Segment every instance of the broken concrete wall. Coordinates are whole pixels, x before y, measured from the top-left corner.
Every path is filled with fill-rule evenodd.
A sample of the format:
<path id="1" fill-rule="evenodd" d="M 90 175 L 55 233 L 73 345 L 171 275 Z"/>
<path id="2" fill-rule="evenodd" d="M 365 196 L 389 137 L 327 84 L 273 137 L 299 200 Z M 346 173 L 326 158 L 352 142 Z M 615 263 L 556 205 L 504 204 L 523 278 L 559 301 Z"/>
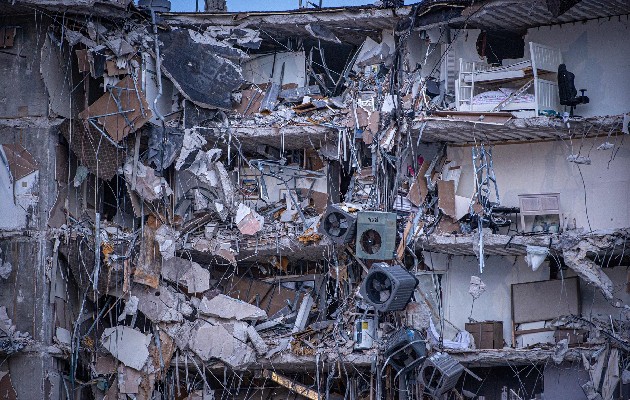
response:
<path id="1" fill-rule="evenodd" d="M 255 56 L 245 62 L 242 67 L 244 79 L 251 83 L 260 84 L 271 82 L 286 84 L 294 84 L 301 87 L 306 85 L 305 57 L 304 52 L 285 52 L 272 55 Z M 283 78 L 281 82 L 281 71 L 284 70 Z"/>
<path id="2" fill-rule="evenodd" d="M 11 24 L 18 27 L 13 46 L 2 50 L 7 52 L 0 57 L 0 74 L 4 83 L 0 88 L 0 118 L 41 117 L 48 115 L 48 95 L 40 72 L 41 46 L 46 37 L 48 19 L 42 14 L 38 14 L 38 23 L 34 22 L 33 17 L 11 17 Z"/>
<path id="3" fill-rule="evenodd" d="M 560 193 L 560 204 L 564 219 L 561 224 L 570 228 L 584 228 L 588 231 L 611 228 L 622 228 L 630 225 L 630 176 L 626 171 L 630 170 L 630 147 L 628 143 L 619 143 L 620 149 L 614 156 L 614 162 L 610 162 L 613 150 L 587 150 L 604 142 L 606 138 L 581 139 L 583 153 L 588 151 L 591 165 L 579 165 L 566 161 L 572 150 L 562 141 L 498 145 L 493 147 L 493 160 L 502 206 L 511 207 L 519 207 L 518 194 Z M 463 147 L 448 147 L 447 157 L 462 167 L 461 182 L 472 182 L 471 147 Z M 467 183 L 459 186 L 456 194 L 470 198 L 473 187 Z"/>
<path id="4" fill-rule="evenodd" d="M 66 118 L 76 117 L 79 111 L 83 109 L 85 98 L 85 93 L 81 90 L 76 90 L 75 86 L 80 84 L 82 77 L 79 72 L 75 61 L 76 55 L 70 51 L 69 46 L 59 46 L 54 34 L 51 33 L 44 38 L 45 41 L 41 48 L 41 63 L 40 72 L 45 85 L 49 100 L 49 111 L 51 116 L 58 116 Z"/>
<path id="5" fill-rule="evenodd" d="M 32 201 L 27 203 L 33 207 L 23 209 L 24 214 L 20 214 L 26 219 L 19 221 L 15 215 L 7 215 L 13 222 L 6 225 L 4 220 L 0 225 L 0 229 L 11 230 L 21 227 L 35 230 L 44 228 L 48 220 L 48 210 L 52 209 L 57 193 L 55 169 L 56 146 L 59 141 L 56 121 L 41 120 L 29 121 L 15 119 L 2 121 L 0 125 L 0 144 L 14 146 L 18 149 L 26 149 L 31 156 L 37 166 L 37 176 L 29 174 L 30 178 L 17 182 L 21 186 L 13 194 L 20 194 L 20 189 L 30 191 L 22 193 L 29 194 Z M 15 199 L 3 197 L 2 202 L 6 201 L 16 203 Z"/>
<path id="6" fill-rule="evenodd" d="M 31 398 L 62 399 L 60 389 L 63 384 L 56 359 L 60 354 L 59 348 L 53 347 L 54 322 L 52 318 L 54 307 L 49 300 L 50 283 L 48 277 L 46 260 L 51 254 L 52 246 L 44 237 L 36 238 L 15 237 L 13 238 L 0 240 L 1 257 L 5 263 L 10 262 L 13 268 L 7 280 L 0 278 L 0 304 L 7 307 L 7 312 L 18 330 L 29 334 L 32 339 L 27 347 L 8 358 L 8 370 L 12 379 L 12 383 L 18 398 Z M 27 375 L 30 379 L 19 379 Z"/>
<path id="7" fill-rule="evenodd" d="M 11 269 L 6 278 L 0 276 L 0 306 L 7 307 L 7 312 L 18 330 L 27 333 L 31 339 L 30 344 L 21 351 L 9 357 L 8 364 L 13 386 L 18 398 L 39 398 L 56 399 L 61 398 L 62 381 L 57 358 L 60 352 L 58 348 L 52 347 L 55 330 L 55 301 L 50 301 L 51 280 L 54 280 L 52 265 L 53 244 L 47 235 L 47 227 L 49 215 L 57 196 L 57 147 L 59 140 L 58 121 L 43 118 L 48 114 L 48 99 L 39 69 L 40 47 L 44 41 L 45 24 L 35 24 L 32 18 L 15 20 L 21 27 L 13 48 L 7 50 L 21 56 L 2 55 L 0 62 L 4 67 L 5 84 L 0 89 L 4 98 L 0 107 L 4 119 L 0 125 L 0 145 L 27 151 L 37 171 L 13 183 L 19 185 L 8 198 L 3 196 L 1 200 L 0 246 L 3 265 L 10 264 Z M 5 208 L 5 202 L 15 204 L 13 194 L 18 196 L 28 190 L 32 201 L 29 207 L 10 215 L 2 214 L 12 210 L 11 204 Z M 58 321 L 63 319 L 64 309 L 58 311 Z M 26 375 L 31 379 L 19 379 Z M 5 64 L 10 60 L 13 66 Z"/>

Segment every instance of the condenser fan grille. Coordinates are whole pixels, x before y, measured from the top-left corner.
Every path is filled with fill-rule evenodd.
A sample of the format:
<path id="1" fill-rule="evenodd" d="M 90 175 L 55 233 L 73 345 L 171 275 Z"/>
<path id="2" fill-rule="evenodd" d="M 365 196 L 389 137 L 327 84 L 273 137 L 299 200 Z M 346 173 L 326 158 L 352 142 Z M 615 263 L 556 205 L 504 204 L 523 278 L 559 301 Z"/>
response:
<path id="1" fill-rule="evenodd" d="M 376 230 L 372 229 L 367 229 L 369 230 L 364 231 L 360 239 L 360 244 L 364 252 L 368 254 L 375 254 L 379 252 L 381 247 L 382 243 L 381 235 Z"/>
<path id="2" fill-rule="evenodd" d="M 324 223 L 326 232 L 331 236 L 336 237 L 342 237 L 347 231 L 349 227 L 349 222 L 347 218 L 341 213 L 336 212 L 332 212 L 327 215 Z"/>
<path id="3" fill-rule="evenodd" d="M 387 274 L 380 272 L 376 272 L 371 275 L 367 278 L 369 282 L 366 282 L 366 291 L 369 301 L 375 304 L 381 304 L 386 302 L 390 298 L 392 291 L 392 284 L 391 280 Z"/>

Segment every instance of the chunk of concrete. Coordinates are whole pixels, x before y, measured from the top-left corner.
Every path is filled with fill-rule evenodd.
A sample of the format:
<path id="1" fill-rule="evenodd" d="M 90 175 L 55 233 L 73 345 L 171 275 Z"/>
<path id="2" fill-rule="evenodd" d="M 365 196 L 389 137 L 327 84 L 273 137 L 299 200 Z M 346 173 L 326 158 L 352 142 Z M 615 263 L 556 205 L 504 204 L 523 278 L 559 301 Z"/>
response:
<path id="1" fill-rule="evenodd" d="M 12 271 L 12 267 L 11 263 L 7 261 L 2 262 L 4 261 L 0 258 L 0 278 L 4 279 L 8 279 Z"/>
<path id="2" fill-rule="evenodd" d="M 124 326 L 117 326 L 110 328 L 106 328 L 101 337 L 101 344 L 106 350 L 126 366 L 140 371 L 146 363 L 149 355 L 148 347 L 151 340 L 151 335 L 146 335 L 130 327 Z"/>
<path id="3" fill-rule="evenodd" d="M 62 344 L 70 346 L 71 342 L 72 335 L 70 331 L 66 329 L 61 327 L 57 327 L 56 330 L 55 337 L 58 342 Z"/>
<path id="4" fill-rule="evenodd" d="M 253 349 L 243 341 L 236 338 L 221 324 L 213 325 L 202 321 L 197 327 L 193 333 L 190 342 L 190 349 L 203 360 L 218 359 L 224 362 L 233 368 L 238 369 L 244 368 L 255 361 L 256 358 Z"/>
<path id="5" fill-rule="evenodd" d="M 254 235 L 262 229 L 264 224 L 264 218 L 258 214 L 258 213 L 242 203 L 240 203 L 236 214 L 235 221 L 240 232 L 245 235 Z"/>
<path id="6" fill-rule="evenodd" d="M 204 292 L 210 288 L 210 272 L 197 263 L 177 257 L 175 257 L 163 261 L 161 273 L 162 277 L 167 280 L 182 286 L 190 293 L 199 293 Z"/>
<path id="7" fill-rule="evenodd" d="M 183 315 L 187 316 L 192 314 L 193 310 L 191 306 L 186 300 L 184 294 L 175 292 L 172 288 L 162 285 L 155 289 L 142 287 L 134 288 L 133 292 L 138 298 L 138 310 L 153 322 L 179 322 L 183 321 Z"/>
<path id="8" fill-rule="evenodd" d="M 153 201 L 162 198 L 164 195 L 169 196 L 172 194 L 172 190 L 164 178 L 156 176 L 155 170 L 138 162 L 135 165 L 135 172 L 134 169 L 134 162 L 132 158 L 129 158 L 125 164 L 123 170 L 125 178 L 130 183 L 135 181 L 135 185 L 134 189 L 140 197 L 147 201 Z"/>
<path id="9" fill-rule="evenodd" d="M 253 345 L 256 352 L 259 356 L 263 356 L 269 351 L 269 347 L 258 333 L 256 329 L 250 325 L 247 325 L 246 331 L 248 339 Z"/>
<path id="10" fill-rule="evenodd" d="M 124 321 L 127 316 L 132 316 L 136 314 L 138 309 L 139 299 L 138 297 L 134 296 L 130 296 L 127 300 L 124 307 L 123 311 L 119 316 L 117 320 L 119 322 Z"/>
<path id="11" fill-rule="evenodd" d="M 195 327 L 194 323 L 189 321 L 185 321 L 180 324 L 160 324 L 161 329 L 162 329 L 174 340 L 175 344 L 180 350 L 184 351 L 188 349 L 193 330 Z"/>
<path id="12" fill-rule="evenodd" d="M 201 147 L 207 143 L 206 139 L 194 129 L 185 129 L 183 139 L 182 148 L 178 157 L 175 165 L 175 169 L 179 171 L 182 167 L 187 168 L 192 164 L 196 157 L 197 152 Z"/>
<path id="13" fill-rule="evenodd" d="M 266 312 L 258 307 L 240 300 L 221 294 L 220 294 L 211 299 L 203 298 L 201 302 L 198 310 L 200 313 L 225 319 L 246 320 L 252 321 L 263 320 L 267 318 Z"/>
<path id="14" fill-rule="evenodd" d="M 159 227 L 156 232 L 155 237 L 155 241 L 158 243 L 159 249 L 163 259 L 167 260 L 175 256 L 176 246 L 178 235 L 177 231 L 173 228 L 165 224 Z"/>

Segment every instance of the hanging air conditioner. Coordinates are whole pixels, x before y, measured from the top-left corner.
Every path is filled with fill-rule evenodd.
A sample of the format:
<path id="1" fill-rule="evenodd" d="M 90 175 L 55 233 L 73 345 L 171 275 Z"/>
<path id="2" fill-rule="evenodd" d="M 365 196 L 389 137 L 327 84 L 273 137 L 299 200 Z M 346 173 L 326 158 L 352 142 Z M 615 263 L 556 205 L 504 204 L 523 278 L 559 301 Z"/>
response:
<path id="1" fill-rule="evenodd" d="M 395 258 L 396 226 L 396 213 L 366 211 L 357 213 L 356 254 L 358 258 L 380 260 L 389 260 Z"/>
<path id="2" fill-rule="evenodd" d="M 385 263 L 375 263 L 371 268 L 363 281 L 360 289 L 360 293 L 364 300 L 373 306 L 375 310 L 382 312 L 395 311 L 403 310 L 410 300 L 418 283 L 418 279 L 399 265 L 390 266 Z"/>
<path id="3" fill-rule="evenodd" d="M 340 205 L 332 204 L 334 205 L 329 205 L 320 223 L 319 232 L 328 236 L 337 244 L 344 244 L 352 241 L 356 232 L 356 216 L 342 209 Z"/>

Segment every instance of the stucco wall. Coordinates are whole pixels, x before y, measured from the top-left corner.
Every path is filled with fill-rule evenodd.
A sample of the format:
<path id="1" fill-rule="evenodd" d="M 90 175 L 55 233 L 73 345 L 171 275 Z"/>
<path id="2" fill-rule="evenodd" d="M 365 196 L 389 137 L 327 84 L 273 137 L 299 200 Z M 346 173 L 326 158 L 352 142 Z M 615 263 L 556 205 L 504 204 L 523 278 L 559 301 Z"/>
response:
<path id="1" fill-rule="evenodd" d="M 576 89 L 587 89 L 586 95 L 590 98 L 590 104 L 580 105 L 576 108 L 576 113 L 583 116 L 604 115 L 612 115 L 630 112 L 630 56 L 630 20 L 625 16 L 620 18 L 594 20 L 584 23 L 566 24 L 559 26 L 543 27 L 528 30 L 525 40 L 552 46 L 560 49 L 567 69 L 575 74 L 575 83 Z"/>
<path id="2" fill-rule="evenodd" d="M 575 226 L 589 229 L 589 219 L 591 230 L 630 227 L 630 139 L 626 136 L 622 142 L 622 137 L 614 138 L 575 139 L 571 141 L 540 142 L 527 144 L 496 145 L 493 149 L 493 160 L 502 206 L 519 206 L 518 194 L 549 193 L 560 193 L 561 205 L 565 221 L 571 227 L 575 218 Z M 461 165 L 462 171 L 457 195 L 471 197 L 473 189 L 473 176 L 471 147 L 449 147 L 447 152 L 448 158 Z M 569 155 L 578 152 L 582 155 L 589 156 L 591 160 L 591 165 L 577 165 L 566 160 Z M 619 146 L 609 150 L 596 150 L 597 146 L 607 140 Z M 586 190 L 586 206 L 584 196 Z"/>

